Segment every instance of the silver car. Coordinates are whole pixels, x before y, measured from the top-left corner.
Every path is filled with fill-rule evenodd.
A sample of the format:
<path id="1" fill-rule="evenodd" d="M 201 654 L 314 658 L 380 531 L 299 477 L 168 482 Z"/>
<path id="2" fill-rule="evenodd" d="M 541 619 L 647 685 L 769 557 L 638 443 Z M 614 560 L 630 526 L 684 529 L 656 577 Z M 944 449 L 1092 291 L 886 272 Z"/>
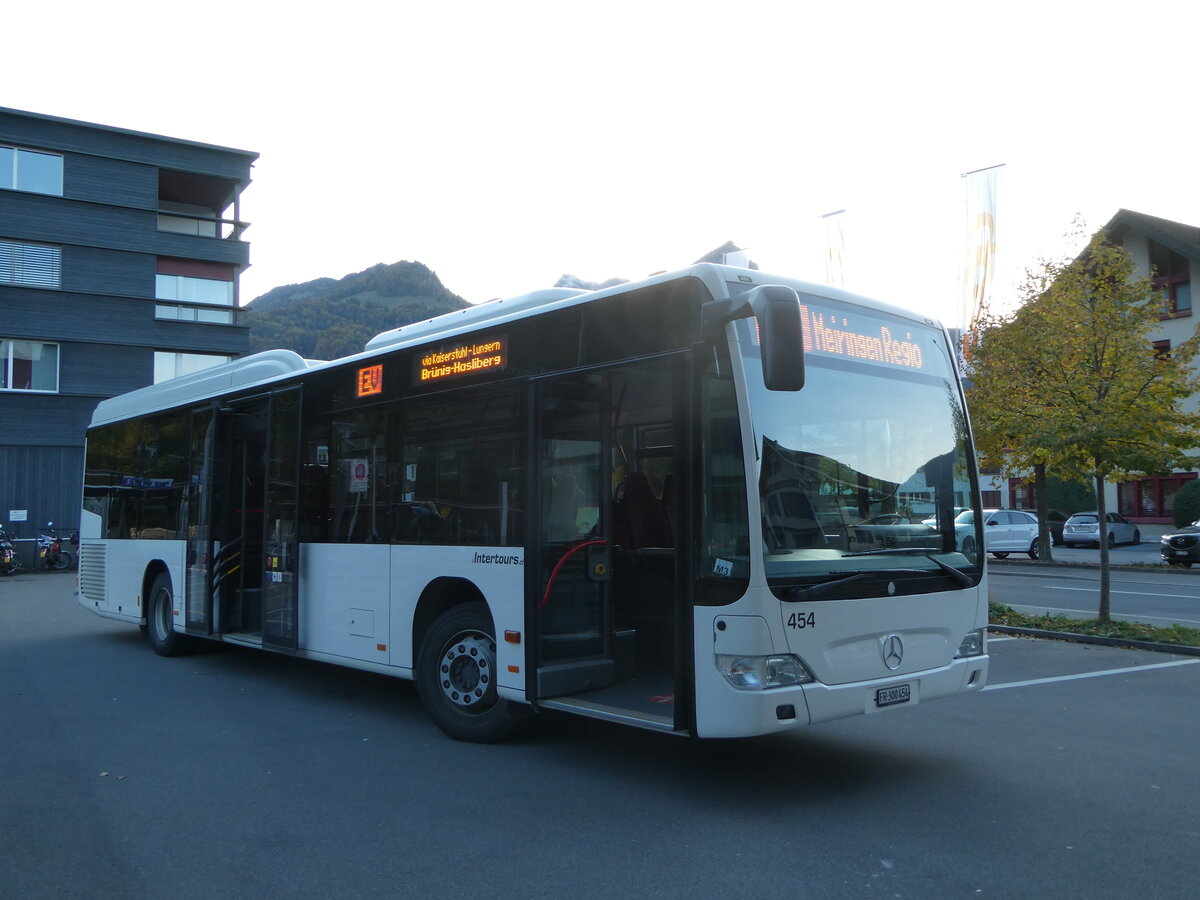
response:
<path id="1" fill-rule="evenodd" d="M 1094 543 L 1098 545 L 1100 540 L 1100 526 L 1098 514 L 1093 511 L 1071 515 L 1064 524 L 1062 543 L 1069 548 L 1081 543 Z M 1110 548 L 1119 543 L 1140 544 L 1140 531 L 1136 526 L 1117 513 L 1106 513 L 1108 536 L 1107 542 Z"/>
<path id="2" fill-rule="evenodd" d="M 983 516 L 985 551 L 1002 560 L 1013 552 L 1027 554 L 1031 560 L 1039 558 L 1037 543 L 1039 527 L 1037 517 L 1026 511 L 1005 509 L 984 509 Z M 959 550 L 973 562 L 976 558 L 974 511 L 968 509 L 955 517 L 955 529 Z"/>

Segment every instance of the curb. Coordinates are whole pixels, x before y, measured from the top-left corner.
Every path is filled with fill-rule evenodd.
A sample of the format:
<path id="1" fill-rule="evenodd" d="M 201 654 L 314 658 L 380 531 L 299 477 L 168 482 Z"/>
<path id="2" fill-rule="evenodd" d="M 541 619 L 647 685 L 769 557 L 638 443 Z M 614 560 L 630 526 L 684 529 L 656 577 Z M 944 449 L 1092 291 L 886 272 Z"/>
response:
<path id="1" fill-rule="evenodd" d="M 989 624 L 988 631 L 998 633 L 1090 644 L 1137 649 L 1200 657 L 1200 647 L 1166 644 L 1161 643 L 1063 632 L 1048 631 L 1037 629 Z"/>

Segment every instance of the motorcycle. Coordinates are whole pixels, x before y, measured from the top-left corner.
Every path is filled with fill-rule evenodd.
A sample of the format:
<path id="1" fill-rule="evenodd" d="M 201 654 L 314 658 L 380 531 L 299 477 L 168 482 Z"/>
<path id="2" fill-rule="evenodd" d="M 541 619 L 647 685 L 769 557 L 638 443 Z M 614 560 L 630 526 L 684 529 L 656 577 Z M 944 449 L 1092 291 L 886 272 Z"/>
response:
<path id="1" fill-rule="evenodd" d="M 65 547 L 62 539 L 53 527 L 53 523 L 49 522 L 39 530 L 37 539 L 39 566 L 43 568 L 59 570 L 67 569 L 72 565 L 74 557 L 71 551 Z"/>
<path id="2" fill-rule="evenodd" d="M 1 523 L 0 526 L 0 575 L 11 575 L 17 573 L 20 569 L 19 559 L 14 548 L 10 537 Z"/>

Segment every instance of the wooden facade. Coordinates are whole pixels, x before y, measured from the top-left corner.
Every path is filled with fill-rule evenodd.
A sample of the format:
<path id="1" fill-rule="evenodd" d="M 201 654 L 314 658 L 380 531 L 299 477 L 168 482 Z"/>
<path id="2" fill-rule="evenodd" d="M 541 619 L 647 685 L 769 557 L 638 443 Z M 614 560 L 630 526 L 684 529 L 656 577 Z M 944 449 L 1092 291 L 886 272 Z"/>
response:
<path id="1" fill-rule="evenodd" d="M 237 276 L 249 263 L 249 244 L 242 239 L 237 199 L 249 182 L 255 153 L 0 107 L 0 148 L 51 154 L 62 158 L 62 195 L 23 190 L 0 174 L 0 241 L 34 243 L 60 249 L 58 287 L 33 286 L 0 272 L 0 341 L 29 341 L 58 345 L 57 390 L 52 392 L 0 389 L 0 520 L 8 524 L 11 510 L 25 510 L 28 520 L 10 525 L 18 537 L 33 537 L 39 524 L 52 520 L 64 532 L 78 528 L 86 426 L 98 400 L 152 384 L 156 351 L 243 356 L 248 346 L 248 330 L 236 322 Z M 212 324 L 156 318 L 156 274 L 159 257 L 230 265 L 234 274 L 234 324 Z M 216 236 L 160 230 L 161 216 L 193 216 Z"/>

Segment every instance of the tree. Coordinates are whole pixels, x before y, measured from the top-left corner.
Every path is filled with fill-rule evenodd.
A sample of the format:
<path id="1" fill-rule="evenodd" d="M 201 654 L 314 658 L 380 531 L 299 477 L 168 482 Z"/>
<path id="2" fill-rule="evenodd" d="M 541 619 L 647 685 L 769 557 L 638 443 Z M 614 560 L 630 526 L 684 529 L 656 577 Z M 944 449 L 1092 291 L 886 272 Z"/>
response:
<path id="1" fill-rule="evenodd" d="M 1175 495 L 1174 500 L 1173 516 L 1174 526 L 1182 527 L 1200 519 L 1200 480 L 1192 480 L 1185 483 Z"/>
<path id="2" fill-rule="evenodd" d="M 988 308 L 982 310 L 968 337 L 969 355 L 969 385 L 968 398 L 976 446 L 981 456 L 988 464 L 996 466 L 1004 477 L 1020 477 L 1035 480 L 1039 524 L 1039 560 L 1052 560 L 1051 540 L 1049 535 L 1046 463 L 1052 459 L 1061 437 L 1052 422 L 1041 416 L 1038 397 L 1042 386 L 1038 373 L 1042 366 L 1043 349 L 1038 332 L 1039 324 L 1026 305 L 1011 314 L 999 314 Z M 1026 297 L 1035 297 L 1045 292 L 1052 281 L 1046 264 L 1040 272 L 1028 274 L 1021 294 Z"/>
<path id="3" fill-rule="evenodd" d="M 1187 450 L 1200 444 L 1200 417 L 1181 411 L 1181 401 L 1200 390 L 1200 379 L 1188 367 L 1200 346 L 1200 335 L 1174 348 L 1169 356 L 1156 354 L 1149 334 L 1159 323 L 1163 308 L 1149 277 L 1137 277 L 1132 258 L 1101 231 L 1094 235 L 1083 252 L 1073 259 L 1042 262 L 1028 273 L 1020 292 L 1021 306 L 1011 315 L 984 314 L 973 333 L 971 409 L 983 452 L 1008 472 L 1026 471 L 1042 465 L 1060 477 L 1094 482 L 1101 528 L 1099 620 L 1109 621 L 1110 580 L 1104 483 L 1191 465 Z"/>

